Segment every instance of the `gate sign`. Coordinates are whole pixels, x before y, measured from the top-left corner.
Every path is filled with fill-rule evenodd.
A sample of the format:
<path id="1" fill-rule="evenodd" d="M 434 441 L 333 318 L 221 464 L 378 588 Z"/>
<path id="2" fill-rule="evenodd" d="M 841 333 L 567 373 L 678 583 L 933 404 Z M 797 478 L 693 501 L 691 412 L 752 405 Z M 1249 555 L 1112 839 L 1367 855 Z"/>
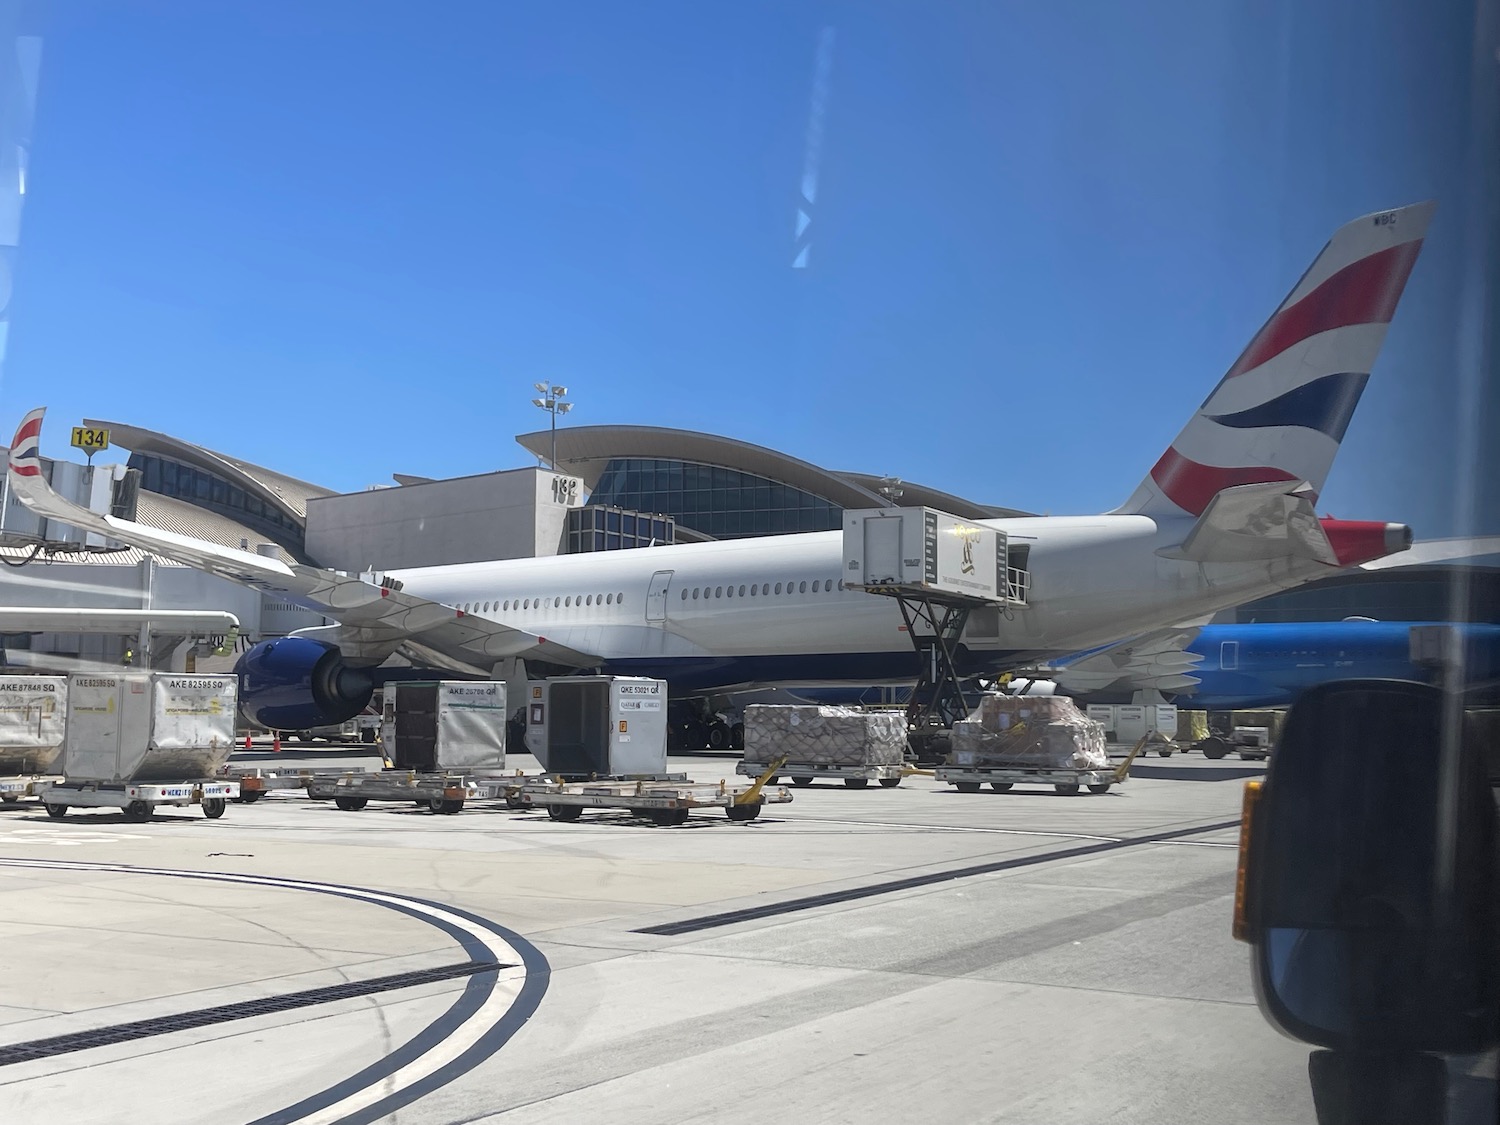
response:
<path id="1" fill-rule="evenodd" d="M 73 427 L 71 433 L 71 446 L 93 452 L 107 448 L 110 444 L 108 429 L 98 429 L 83 427 Z"/>

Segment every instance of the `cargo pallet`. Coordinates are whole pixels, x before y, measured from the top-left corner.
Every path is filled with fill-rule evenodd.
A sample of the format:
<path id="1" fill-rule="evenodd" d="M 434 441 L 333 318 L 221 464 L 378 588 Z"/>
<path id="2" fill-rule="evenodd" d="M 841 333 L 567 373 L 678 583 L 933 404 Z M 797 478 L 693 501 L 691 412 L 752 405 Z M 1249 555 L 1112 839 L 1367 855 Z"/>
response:
<path id="1" fill-rule="evenodd" d="M 38 796 L 48 787 L 63 780 L 59 775 L 15 775 L 0 778 L 0 799 L 7 803 L 15 803 L 24 798 Z"/>
<path id="2" fill-rule="evenodd" d="M 232 781 L 201 779 L 168 782 L 119 784 L 62 780 L 39 788 L 38 793 L 50 818 L 63 818 L 71 807 L 92 808 L 112 808 L 121 810 L 128 820 L 146 821 L 158 806 L 181 806 L 200 805 L 205 816 L 213 820 L 223 815 L 228 801 L 239 796 L 239 785 Z"/>
<path id="3" fill-rule="evenodd" d="M 842 780 L 849 788 L 864 788 L 873 779 L 883 787 L 892 788 L 900 785 L 902 778 L 915 771 L 905 764 L 889 765 L 829 765 L 805 763 L 797 763 L 780 768 L 771 780 L 774 784 L 782 776 L 788 776 L 797 786 L 807 786 L 817 779 Z M 739 775 L 755 777 L 765 770 L 765 765 L 742 761 L 735 767 Z"/>
<path id="4" fill-rule="evenodd" d="M 997 791 L 1009 791 L 1015 784 L 1038 785 L 1051 785 L 1059 794 L 1072 795 L 1084 788 L 1095 794 L 1105 794 L 1113 786 L 1128 781 L 1130 765 L 1153 738 L 1151 733 L 1140 739 L 1125 758 L 1117 766 L 1101 769 L 1092 769 L 950 764 L 937 767 L 934 771 L 935 780 L 954 785 L 960 792 L 977 793 L 985 783 Z"/>
<path id="5" fill-rule="evenodd" d="M 662 827 L 685 824 L 693 809 L 723 808 L 729 820 L 743 823 L 758 818 L 765 804 L 789 802 L 794 798 L 787 788 L 768 784 L 784 764 L 784 760 L 773 763 L 751 784 L 743 786 L 717 782 L 600 780 L 584 782 L 568 782 L 545 778 L 534 779 L 521 786 L 517 795 L 522 806 L 545 808 L 551 820 L 567 822 L 579 820 L 584 808 L 624 808 Z"/>

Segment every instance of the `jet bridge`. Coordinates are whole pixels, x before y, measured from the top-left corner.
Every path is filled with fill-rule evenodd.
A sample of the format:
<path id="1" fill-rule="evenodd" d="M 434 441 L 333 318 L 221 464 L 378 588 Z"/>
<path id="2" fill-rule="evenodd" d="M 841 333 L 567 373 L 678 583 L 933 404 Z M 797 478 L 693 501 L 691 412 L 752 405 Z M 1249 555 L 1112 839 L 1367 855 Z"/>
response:
<path id="1" fill-rule="evenodd" d="M 845 586 L 896 599 L 917 657 L 916 682 L 907 707 L 909 742 L 919 761 L 938 760 L 946 746 L 948 729 L 972 710 L 956 661 L 960 639 L 972 609 L 998 608 L 1006 612 L 1025 606 L 1030 573 L 1010 565 L 1008 540 L 1005 532 L 926 507 L 846 511 L 844 520 L 843 569 Z"/>

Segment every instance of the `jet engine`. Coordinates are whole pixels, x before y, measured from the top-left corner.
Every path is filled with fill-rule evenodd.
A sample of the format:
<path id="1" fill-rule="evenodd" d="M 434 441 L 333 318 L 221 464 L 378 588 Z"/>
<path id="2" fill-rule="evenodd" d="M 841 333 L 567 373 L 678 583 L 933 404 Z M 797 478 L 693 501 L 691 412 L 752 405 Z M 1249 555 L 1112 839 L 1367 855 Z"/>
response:
<path id="1" fill-rule="evenodd" d="M 239 708 L 245 720 L 270 730 L 303 730 L 342 723 L 363 711 L 370 701 L 374 687 L 373 669 L 349 666 L 337 646 L 310 638 L 291 636 L 259 643 L 243 655 L 234 669 L 239 678 Z"/>

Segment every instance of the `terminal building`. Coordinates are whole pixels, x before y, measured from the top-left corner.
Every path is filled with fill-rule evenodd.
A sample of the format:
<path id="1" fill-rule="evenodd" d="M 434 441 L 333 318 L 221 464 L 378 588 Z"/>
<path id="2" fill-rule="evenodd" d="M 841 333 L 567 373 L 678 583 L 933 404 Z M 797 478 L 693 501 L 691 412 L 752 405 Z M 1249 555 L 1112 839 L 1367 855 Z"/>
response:
<path id="1" fill-rule="evenodd" d="M 644 426 L 584 426 L 522 434 L 516 440 L 532 455 L 555 463 L 442 480 L 393 473 L 393 485 L 343 494 L 145 427 L 87 419 L 129 455 L 123 469 L 97 468 L 128 496 L 136 520 L 167 530 L 300 563 L 356 573 L 479 561 L 613 550 L 839 529 L 845 509 L 928 505 L 971 520 L 1029 514 L 961 497 L 909 481 L 824 468 L 762 446 L 699 432 Z M 13 607 L 228 610 L 239 619 L 241 646 L 326 622 L 311 611 L 134 549 L 119 550 L 40 520 L 7 496 L 0 519 L 0 603 Z M 1386 620 L 1500 620 L 1500 558 L 1491 553 L 1463 561 L 1467 593 L 1455 595 L 1453 562 L 1422 562 L 1420 545 L 1409 561 L 1378 571 L 1343 574 L 1229 611 L 1219 621 L 1307 621 L 1367 617 Z M 138 638 L 53 634 L 19 634 L 3 638 L 5 662 L 66 669 L 70 661 L 118 663 Z M 104 495 L 81 464 L 49 462 L 45 470 L 76 497 Z"/>

